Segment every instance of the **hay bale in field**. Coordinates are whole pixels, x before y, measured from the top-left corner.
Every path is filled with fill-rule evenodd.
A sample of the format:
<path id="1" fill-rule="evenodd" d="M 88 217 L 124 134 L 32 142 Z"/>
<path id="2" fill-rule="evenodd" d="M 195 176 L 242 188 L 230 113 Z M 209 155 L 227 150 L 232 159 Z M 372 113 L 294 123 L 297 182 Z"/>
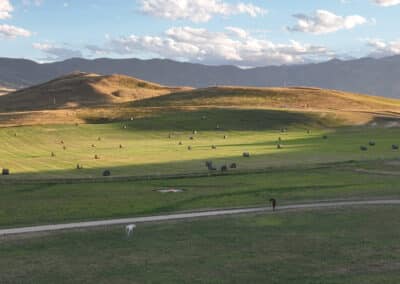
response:
<path id="1" fill-rule="evenodd" d="M 102 177 L 107 177 L 111 176 L 111 171 L 109 170 L 104 170 L 102 175 L 104 176 Z"/>
<path id="2" fill-rule="evenodd" d="M 197 135 L 198 131 L 197 130 L 193 130 L 192 133 L 193 135 Z"/>
<path id="3" fill-rule="evenodd" d="M 244 152 L 243 155 L 243 157 L 248 158 L 250 158 L 250 153 L 248 152 Z"/>
<path id="4" fill-rule="evenodd" d="M 368 151 L 368 148 L 365 146 L 360 146 L 360 150 L 363 151 Z"/>
<path id="5" fill-rule="evenodd" d="M 134 117 L 130 117 L 130 121 L 133 121 L 134 119 Z"/>
<path id="6" fill-rule="evenodd" d="M 184 144 L 180 141 L 178 144 L 181 146 Z"/>
<path id="7" fill-rule="evenodd" d="M 191 140 L 194 140 L 194 137 L 192 136 L 188 138 Z"/>
<path id="8" fill-rule="evenodd" d="M 213 166 L 213 162 L 211 161 L 206 161 L 206 163 L 205 163 L 207 168 L 208 168 L 209 171 L 216 171 L 217 169 Z"/>
<path id="9" fill-rule="evenodd" d="M 100 159 L 99 155 L 96 154 L 94 157 L 95 160 L 99 160 Z"/>
<path id="10" fill-rule="evenodd" d="M 377 144 L 373 141 L 370 141 L 369 144 L 369 146 L 374 146 Z"/>
<path id="11" fill-rule="evenodd" d="M 222 167 L 221 165 L 221 172 L 227 172 L 228 170 L 228 169 L 227 165 L 223 165 Z"/>
<path id="12" fill-rule="evenodd" d="M 189 145 L 187 149 L 190 151 L 192 150 L 192 147 L 190 146 Z"/>
<path id="13" fill-rule="evenodd" d="M 228 136 L 226 135 L 225 134 L 223 138 L 224 140 L 228 139 Z"/>
<path id="14" fill-rule="evenodd" d="M 212 145 L 211 147 L 213 150 L 217 149 L 217 146 L 216 145 Z"/>
<path id="15" fill-rule="evenodd" d="M 327 135 L 323 135 L 322 139 L 323 138 L 325 140 L 329 139 L 328 138 L 328 136 Z"/>
<path id="16" fill-rule="evenodd" d="M 94 148 L 97 146 L 94 144 L 92 144 L 91 147 Z"/>
<path id="17" fill-rule="evenodd" d="M 127 125 L 125 125 L 124 124 L 123 129 L 127 129 Z"/>
<path id="18" fill-rule="evenodd" d="M 97 140 L 100 141 L 103 139 L 100 137 L 99 136 Z"/>
<path id="19" fill-rule="evenodd" d="M 392 150 L 399 150 L 399 145 L 393 144 L 392 146 Z"/>
<path id="20" fill-rule="evenodd" d="M 280 136 L 278 139 L 278 142 L 282 142 L 282 138 Z"/>
<path id="21" fill-rule="evenodd" d="M 56 156 L 54 152 L 51 152 L 51 157 L 55 157 Z"/>
<path id="22" fill-rule="evenodd" d="M 64 151 L 68 148 L 64 145 L 63 148 Z"/>
<path id="23" fill-rule="evenodd" d="M 237 164 L 236 163 L 232 163 L 230 166 L 231 169 L 236 169 L 237 168 Z"/>
<path id="24" fill-rule="evenodd" d="M 123 149 L 123 145 L 121 143 L 119 146 L 120 149 Z"/>
<path id="25" fill-rule="evenodd" d="M 10 170 L 5 168 L 2 169 L 2 174 L 3 176 L 7 176 L 10 175 Z"/>
<path id="26" fill-rule="evenodd" d="M 76 167 L 77 170 L 79 170 L 83 169 L 83 166 L 78 163 Z"/>
<path id="27" fill-rule="evenodd" d="M 277 149 L 282 149 L 282 145 L 281 144 L 277 144 Z"/>
<path id="28" fill-rule="evenodd" d="M 64 144 L 64 141 L 62 140 L 61 139 L 60 144 Z"/>

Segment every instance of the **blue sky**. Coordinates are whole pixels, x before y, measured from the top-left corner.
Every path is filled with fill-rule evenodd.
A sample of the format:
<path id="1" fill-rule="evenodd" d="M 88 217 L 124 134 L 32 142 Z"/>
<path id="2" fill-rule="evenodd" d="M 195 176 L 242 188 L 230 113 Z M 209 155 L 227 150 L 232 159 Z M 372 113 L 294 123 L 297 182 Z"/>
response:
<path id="1" fill-rule="evenodd" d="M 400 33 L 399 28 L 400 0 L 197 0 L 25 0 L 0 0 L 0 57 L 27 58 L 42 62 L 63 60 L 72 57 L 96 58 L 101 57 L 124 58 L 164 58 L 209 64 L 233 64 L 246 67 L 287 64 L 295 64 L 328 60 L 335 57 L 346 59 L 368 56 L 380 57 L 400 53 Z"/>

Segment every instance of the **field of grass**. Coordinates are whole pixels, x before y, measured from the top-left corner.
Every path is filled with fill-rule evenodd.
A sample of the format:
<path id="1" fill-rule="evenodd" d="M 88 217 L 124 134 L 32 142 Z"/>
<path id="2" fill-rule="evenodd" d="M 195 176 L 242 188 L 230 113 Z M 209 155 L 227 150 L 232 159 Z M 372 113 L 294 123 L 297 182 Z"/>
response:
<path id="1" fill-rule="evenodd" d="M 25 237 L 6 240 L 0 240 L 0 283 L 301 283 L 325 283 L 329 284 L 362 283 L 367 284 L 400 283 L 400 246 L 398 240 L 400 232 L 400 219 L 394 217 L 400 215 L 400 209 L 396 207 L 374 207 L 308 212 L 298 212 L 202 220 L 187 222 L 145 225 L 139 225 L 132 239 L 126 239 L 123 227 L 61 233 L 30 238 Z"/>
<path id="2" fill-rule="evenodd" d="M 339 123 L 334 117 L 315 114 L 294 112 L 265 110 L 204 110 L 202 111 L 169 113 L 125 122 L 102 124 L 65 125 L 0 128 L 0 168 L 9 168 L 12 175 L 6 179 L 24 179 L 68 178 L 79 177 L 92 178 L 100 177 L 104 169 L 110 169 L 113 176 L 137 176 L 207 172 L 204 162 L 211 159 L 218 166 L 235 162 L 239 165 L 239 170 L 260 169 L 272 167 L 318 164 L 354 160 L 396 159 L 400 153 L 391 149 L 391 145 L 400 142 L 400 129 L 391 129 L 364 127 L 332 128 Z M 360 151 L 360 145 L 367 145 L 371 139 L 378 144 L 365 152 Z M 279 136 L 283 141 L 281 150 L 276 149 Z M 248 159 L 242 157 L 242 152 L 250 152 L 252 157 Z M 85 168 L 81 171 L 75 168 L 79 163 Z M 281 133 L 280 128 L 288 128 L 288 133 Z M 192 130 L 197 130 L 199 134 L 193 135 Z M 322 139 L 323 135 L 329 135 L 327 140 Z M 7 178 L 0 176 L 0 183 Z M 216 146 L 216 150 L 211 149 L 212 144 Z M 311 133 L 307 133 L 306 129 L 311 129 Z M 189 140 L 192 135 L 195 140 Z M 190 145 L 193 150 L 187 150 Z M 96 154 L 100 159 L 95 159 Z"/>
<path id="3" fill-rule="evenodd" d="M 60 223 L 76 221 L 152 215 L 166 213 L 221 208 L 261 206 L 269 206 L 268 200 L 273 197 L 277 199 L 279 205 L 292 203 L 309 202 L 317 200 L 380 198 L 400 198 L 400 180 L 398 176 L 385 176 L 353 172 L 352 167 L 347 166 L 312 169 L 273 170 L 268 172 L 259 174 L 239 175 L 199 178 L 141 181 L 133 182 L 54 184 L 3 185 L 0 194 L 0 227 L 10 227 L 39 224 Z M 158 189 L 175 188 L 186 190 L 176 194 L 164 194 L 157 192 Z"/>

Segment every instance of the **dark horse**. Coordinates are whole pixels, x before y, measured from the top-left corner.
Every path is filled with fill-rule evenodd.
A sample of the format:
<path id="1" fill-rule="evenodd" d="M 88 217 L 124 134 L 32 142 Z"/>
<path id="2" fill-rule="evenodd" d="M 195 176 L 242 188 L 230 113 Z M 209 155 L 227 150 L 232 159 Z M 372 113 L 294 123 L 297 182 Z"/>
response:
<path id="1" fill-rule="evenodd" d="M 271 202 L 273 211 L 275 211 L 276 205 L 277 204 L 276 199 L 272 198 L 271 197 L 270 202 Z"/>

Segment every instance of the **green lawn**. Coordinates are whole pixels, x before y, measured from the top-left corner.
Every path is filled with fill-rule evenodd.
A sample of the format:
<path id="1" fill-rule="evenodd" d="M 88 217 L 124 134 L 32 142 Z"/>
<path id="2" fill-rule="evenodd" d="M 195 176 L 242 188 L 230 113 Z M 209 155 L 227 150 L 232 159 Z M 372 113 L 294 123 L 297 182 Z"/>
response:
<path id="1" fill-rule="evenodd" d="M 59 233 L 46 236 L 0 240 L 0 283 L 300 283 L 323 283 L 334 284 L 356 283 L 371 284 L 391 283 L 396 284 L 400 282 L 400 218 L 393 218 L 400 215 L 400 207 L 372 207 L 308 212 L 298 212 L 201 220 L 189 222 L 143 225 L 139 224 L 133 238 L 127 240 L 122 227 L 84 231 Z"/>
<path id="2" fill-rule="evenodd" d="M 207 110 L 202 111 L 168 113 L 127 122 L 100 124 L 43 126 L 0 128 L 0 168 L 9 168 L 12 174 L 8 179 L 17 179 L 76 178 L 98 178 L 105 169 L 110 169 L 113 176 L 134 176 L 193 173 L 206 172 L 204 164 L 205 160 L 212 160 L 218 166 L 235 162 L 239 165 L 239 170 L 247 170 L 272 167 L 316 164 L 352 160 L 392 159 L 399 156 L 399 152 L 391 150 L 391 145 L 400 142 L 400 129 L 369 128 L 365 127 L 339 128 L 326 128 L 336 125 L 333 118 L 309 114 L 280 111 L 252 110 Z M 378 144 L 365 152 L 360 151 L 360 145 L 368 145 L 369 140 L 374 140 Z M 281 136 L 283 149 L 277 150 L 277 141 Z M 242 157 L 243 152 L 249 152 L 252 156 L 249 160 Z M 84 166 L 84 170 L 75 170 L 78 163 Z M 286 133 L 281 133 L 280 129 L 286 127 L 290 130 Z M 197 135 L 192 134 L 192 130 L 199 130 Z M 329 135 L 327 140 L 322 139 L 322 135 Z M 216 150 L 211 149 L 212 144 L 216 146 Z M 5 178 L 0 176 L 0 184 Z M 306 129 L 311 129 L 311 133 L 307 133 Z M 191 135 L 196 139 L 190 141 Z M 188 146 L 193 147 L 190 152 Z M 52 151 L 56 157 L 51 156 Z M 96 154 L 100 159 L 95 159 Z"/>
<path id="3" fill-rule="evenodd" d="M 37 224 L 134 216 L 147 215 L 180 211 L 219 208 L 257 206 L 265 206 L 271 197 L 277 198 L 279 204 L 288 203 L 296 203 L 315 200 L 331 199 L 400 197 L 400 180 L 398 176 L 386 176 L 358 173 L 354 172 L 350 166 L 340 166 L 317 169 L 278 169 L 260 174 L 239 175 L 199 178 L 106 183 L 2 185 L 0 196 L 0 227 L 8 227 Z M 163 194 L 153 190 L 171 188 L 185 189 L 185 192 L 176 194 Z"/>

